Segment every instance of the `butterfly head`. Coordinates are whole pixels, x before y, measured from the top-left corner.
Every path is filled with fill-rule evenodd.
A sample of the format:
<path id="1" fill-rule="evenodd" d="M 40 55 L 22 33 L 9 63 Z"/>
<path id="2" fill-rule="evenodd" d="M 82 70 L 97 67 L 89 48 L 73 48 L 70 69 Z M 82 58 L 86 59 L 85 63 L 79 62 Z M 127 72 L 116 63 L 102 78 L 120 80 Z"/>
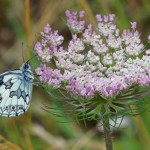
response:
<path id="1" fill-rule="evenodd" d="M 30 81 L 32 81 L 34 78 L 33 74 L 31 70 L 31 67 L 28 61 L 24 63 L 23 63 L 21 67 L 20 68 L 21 71 L 23 72 L 25 80 Z"/>
<path id="2" fill-rule="evenodd" d="M 20 66 L 20 70 L 24 71 L 31 70 L 31 67 L 28 61 L 24 63 L 23 63 L 21 67 Z"/>

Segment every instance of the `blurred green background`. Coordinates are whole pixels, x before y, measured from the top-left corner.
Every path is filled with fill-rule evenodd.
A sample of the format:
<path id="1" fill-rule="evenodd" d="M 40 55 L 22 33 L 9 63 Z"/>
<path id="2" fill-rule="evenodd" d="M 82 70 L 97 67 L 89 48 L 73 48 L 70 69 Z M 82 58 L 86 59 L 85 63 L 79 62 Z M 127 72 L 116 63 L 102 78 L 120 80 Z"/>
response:
<path id="1" fill-rule="evenodd" d="M 22 62 L 21 50 L 22 48 L 22 42 L 24 43 L 25 55 L 26 59 L 31 58 L 33 46 L 37 35 L 46 23 L 50 23 L 53 29 L 58 29 L 60 34 L 61 34 L 69 40 L 70 34 L 63 21 L 61 18 L 64 18 L 66 9 L 77 11 L 81 10 L 85 10 L 87 23 L 92 22 L 95 26 L 96 22 L 94 16 L 98 13 L 105 14 L 114 13 L 117 17 L 117 24 L 120 29 L 129 28 L 131 22 L 136 21 L 138 30 L 141 32 L 141 37 L 144 43 L 146 43 L 146 39 L 150 31 L 150 0 L 0 0 L 0 73 L 12 69 L 18 68 Z M 74 121 L 69 117 L 63 117 L 59 118 L 46 112 L 40 108 L 44 105 L 50 106 L 59 105 L 52 101 L 48 94 L 39 87 L 34 86 L 33 96 L 30 107 L 27 113 L 21 116 L 14 118 L 8 118 L 0 117 L 0 149 L 25 150 L 105 150 L 105 143 L 104 143 L 102 130 L 96 121 L 87 121 L 87 128 L 82 121 L 80 122 Z M 127 117 L 124 125 L 121 129 L 113 131 L 113 141 L 115 150 L 150 150 L 150 112 L 147 112 L 135 117 Z M 33 69 L 36 65 L 36 61 L 31 62 Z M 62 115 L 63 111 L 59 110 Z"/>

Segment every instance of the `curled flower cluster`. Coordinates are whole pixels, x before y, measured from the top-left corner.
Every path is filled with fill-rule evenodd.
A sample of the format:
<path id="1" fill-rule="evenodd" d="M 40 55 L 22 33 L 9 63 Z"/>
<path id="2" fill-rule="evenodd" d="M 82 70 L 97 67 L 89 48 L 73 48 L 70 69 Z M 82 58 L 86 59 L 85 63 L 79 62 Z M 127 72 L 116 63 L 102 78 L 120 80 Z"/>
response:
<path id="1" fill-rule="evenodd" d="M 57 47 L 62 44 L 63 40 L 64 40 L 63 36 L 59 36 L 58 33 L 58 31 L 56 31 L 52 32 L 49 24 L 48 24 L 44 27 L 44 31 L 42 33 L 41 31 L 42 40 L 36 43 L 34 48 L 35 52 L 40 59 L 44 62 L 48 62 L 52 59 L 54 52 L 55 52 L 57 51 Z"/>
<path id="2" fill-rule="evenodd" d="M 61 87 L 65 88 L 69 93 L 81 96 L 87 98 L 93 98 L 95 94 L 98 94 L 108 98 L 112 98 L 120 92 L 129 88 L 133 85 L 140 86 L 150 86 L 150 49 L 146 50 L 140 39 L 140 33 L 136 29 L 136 22 L 131 22 L 131 29 L 120 31 L 117 26 L 114 22 L 115 16 L 114 14 L 106 15 L 95 15 L 98 23 L 95 31 L 90 23 L 86 28 L 84 19 L 83 21 L 84 12 L 82 11 L 78 13 L 67 10 L 66 12 L 67 20 L 67 24 L 72 31 L 72 38 L 69 42 L 67 47 L 63 47 L 62 44 L 64 37 L 58 34 L 58 30 L 53 32 L 52 31 L 49 24 L 44 27 L 44 31 L 41 34 L 42 39 L 35 44 L 34 50 L 38 57 L 38 58 L 42 60 L 43 64 L 37 68 L 36 72 L 42 82 L 49 85 L 49 86 L 58 88 Z M 148 38 L 150 41 L 150 36 Z M 46 62 L 48 64 L 44 64 Z"/>
<path id="3" fill-rule="evenodd" d="M 67 24 L 68 26 L 73 32 L 78 33 L 83 31 L 84 30 L 85 22 L 85 21 L 81 19 L 84 17 L 85 13 L 84 11 L 80 11 L 79 14 L 76 12 L 72 12 L 68 10 L 66 10 Z"/>

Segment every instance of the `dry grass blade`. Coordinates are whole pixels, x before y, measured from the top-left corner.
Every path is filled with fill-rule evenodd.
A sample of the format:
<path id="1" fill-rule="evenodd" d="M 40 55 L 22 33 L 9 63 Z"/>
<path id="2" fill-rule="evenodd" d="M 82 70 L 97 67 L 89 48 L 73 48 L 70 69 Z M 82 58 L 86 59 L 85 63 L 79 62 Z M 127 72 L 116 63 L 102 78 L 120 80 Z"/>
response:
<path id="1" fill-rule="evenodd" d="M 31 129 L 30 129 L 32 133 L 33 134 L 37 136 L 46 142 L 51 146 L 49 147 L 53 147 L 53 149 L 66 150 L 66 145 L 67 145 L 64 139 L 60 137 L 55 137 L 52 135 L 41 126 L 38 124 L 32 124 Z"/>
<path id="2" fill-rule="evenodd" d="M 21 150 L 21 148 L 20 148 L 16 145 L 8 141 L 2 136 L 0 134 L 0 150 Z"/>
<path id="3" fill-rule="evenodd" d="M 92 129 L 90 130 L 80 138 L 79 138 L 75 144 L 72 148 L 71 150 L 81 150 L 84 146 L 85 148 L 85 144 L 89 149 L 90 146 L 93 150 L 94 147 L 94 149 L 105 150 L 105 146 L 101 143 L 100 142 L 96 144 L 98 145 L 92 145 L 91 138 L 96 134 L 94 130 L 95 129 Z M 91 142 L 91 146 L 90 144 Z"/>

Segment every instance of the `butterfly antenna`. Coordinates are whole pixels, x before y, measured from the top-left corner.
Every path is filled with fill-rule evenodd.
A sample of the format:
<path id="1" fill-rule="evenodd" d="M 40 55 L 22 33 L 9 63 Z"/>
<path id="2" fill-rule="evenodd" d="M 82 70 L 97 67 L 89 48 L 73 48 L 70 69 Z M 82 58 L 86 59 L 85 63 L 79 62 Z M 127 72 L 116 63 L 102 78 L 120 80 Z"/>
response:
<path id="1" fill-rule="evenodd" d="M 22 54 L 23 62 L 25 62 L 24 53 L 24 51 L 23 46 L 24 46 L 22 41 Z"/>
<path id="2" fill-rule="evenodd" d="M 26 62 L 28 63 L 34 58 L 32 57 Z"/>

